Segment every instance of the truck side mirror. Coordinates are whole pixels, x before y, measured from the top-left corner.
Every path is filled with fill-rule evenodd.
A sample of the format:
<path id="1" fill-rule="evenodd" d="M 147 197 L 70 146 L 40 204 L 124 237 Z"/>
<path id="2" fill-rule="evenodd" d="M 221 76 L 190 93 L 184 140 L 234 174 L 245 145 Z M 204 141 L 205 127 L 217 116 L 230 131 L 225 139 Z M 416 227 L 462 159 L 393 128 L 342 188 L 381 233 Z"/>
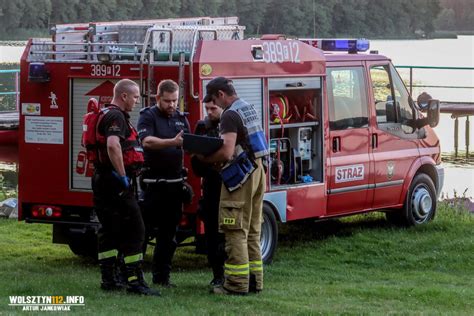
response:
<path id="1" fill-rule="evenodd" d="M 431 100 L 427 100 L 426 105 L 424 108 L 425 110 L 421 112 L 426 112 L 428 116 L 419 118 L 416 121 L 416 128 L 421 128 L 427 125 L 428 125 L 433 128 L 437 126 L 439 122 L 440 112 L 440 107 L 439 100 L 433 99 L 429 99 Z"/>
<path id="2" fill-rule="evenodd" d="M 440 112 L 440 104 L 439 100 L 434 99 L 430 99 L 428 103 L 427 115 L 428 123 L 433 128 L 437 126 L 439 122 Z"/>
<path id="3" fill-rule="evenodd" d="M 419 95 L 416 102 L 421 112 L 426 113 L 427 109 L 428 111 L 429 101 L 433 99 L 432 98 L 428 93 L 424 92 L 423 93 Z"/>

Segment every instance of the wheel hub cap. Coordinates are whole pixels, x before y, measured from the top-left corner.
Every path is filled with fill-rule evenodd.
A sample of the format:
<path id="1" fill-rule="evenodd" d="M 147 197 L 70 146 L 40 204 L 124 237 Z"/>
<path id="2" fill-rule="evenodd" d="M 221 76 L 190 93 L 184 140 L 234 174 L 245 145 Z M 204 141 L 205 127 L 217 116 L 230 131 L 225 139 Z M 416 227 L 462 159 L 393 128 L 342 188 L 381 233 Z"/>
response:
<path id="1" fill-rule="evenodd" d="M 420 188 L 415 191 L 415 192 L 413 196 L 413 201 L 412 205 L 414 214 L 416 218 L 420 220 L 424 220 L 429 214 L 431 211 L 433 203 L 431 196 L 429 192 L 426 188 Z"/>

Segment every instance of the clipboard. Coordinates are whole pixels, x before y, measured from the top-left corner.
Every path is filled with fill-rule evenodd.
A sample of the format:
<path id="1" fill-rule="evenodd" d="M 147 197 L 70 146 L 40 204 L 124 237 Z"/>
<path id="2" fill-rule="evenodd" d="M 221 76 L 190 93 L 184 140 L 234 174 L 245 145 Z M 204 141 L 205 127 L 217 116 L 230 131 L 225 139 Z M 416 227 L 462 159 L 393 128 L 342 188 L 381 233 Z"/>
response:
<path id="1" fill-rule="evenodd" d="M 199 154 L 207 156 L 217 151 L 223 144 L 223 139 L 219 138 L 192 134 L 188 133 L 183 133 L 183 149 L 188 152 L 194 154 Z"/>

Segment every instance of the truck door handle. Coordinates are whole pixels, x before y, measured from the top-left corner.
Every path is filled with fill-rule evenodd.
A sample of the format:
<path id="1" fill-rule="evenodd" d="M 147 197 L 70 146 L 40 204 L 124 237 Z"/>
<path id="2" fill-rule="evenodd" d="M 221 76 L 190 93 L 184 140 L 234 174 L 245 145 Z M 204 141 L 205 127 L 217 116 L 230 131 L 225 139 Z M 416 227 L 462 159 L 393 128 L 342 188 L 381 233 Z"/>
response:
<path id="1" fill-rule="evenodd" d="M 307 85 L 303 82 L 296 82 L 292 83 L 286 83 L 286 87 L 304 87 Z"/>
<path id="2" fill-rule="evenodd" d="M 374 133 L 372 135 L 372 148 L 377 148 L 378 146 L 378 134 Z"/>
<path id="3" fill-rule="evenodd" d="M 339 152 L 341 148 L 341 140 L 339 136 L 335 137 L 333 137 L 333 139 L 332 148 L 333 152 Z"/>

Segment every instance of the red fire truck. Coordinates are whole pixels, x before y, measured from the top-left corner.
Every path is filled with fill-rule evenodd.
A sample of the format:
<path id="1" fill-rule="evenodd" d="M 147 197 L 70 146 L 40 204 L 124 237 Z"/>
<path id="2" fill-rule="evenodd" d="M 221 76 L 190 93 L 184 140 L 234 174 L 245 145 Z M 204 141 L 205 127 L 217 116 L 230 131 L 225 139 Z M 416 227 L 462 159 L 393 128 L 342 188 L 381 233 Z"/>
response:
<path id="1" fill-rule="evenodd" d="M 93 208 L 90 184 L 91 167 L 81 146 L 82 118 L 86 112 L 89 98 L 94 97 L 102 104 L 111 101 L 113 84 L 124 77 L 136 80 L 143 92 L 142 107 L 153 104 L 157 81 L 170 78 L 180 83 L 180 107 L 188 112 L 192 128 L 205 114 L 201 103 L 207 82 L 218 75 L 231 78 L 239 96 L 255 106 L 258 111 L 270 145 L 267 188 L 264 200 L 264 219 L 261 242 L 264 261 L 270 262 L 277 246 L 278 224 L 305 219 L 319 220 L 384 209 L 388 220 L 409 225 L 423 225 L 434 218 L 438 195 L 443 183 L 443 170 L 440 166 L 440 143 L 432 128 L 437 125 L 439 118 L 439 101 L 427 100 L 424 116 L 411 97 L 389 58 L 373 53 L 360 53 L 368 48 L 368 41 L 341 40 L 289 39 L 279 35 L 269 35 L 256 39 L 243 39 L 244 28 L 235 17 L 217 18 L 197 18 L 57 25 L 52 30 L 52 39 L 30 39 L 21 60 L 21 102 L 19 147 L 20 157 L 19 192 L 20 218 L 29 223 L 53 223 L 53 243 L 67 243 L 75 254 L 94 254 L 98 224 Z M 191 235 L 202 236 L 202 226 L 195 214 L 200 190 L 199 179 L 190 174 L 189 180 L 196 193 L 192 204 L 187 206 L 181 224 L 181 239 Z M 139 108 L 131 117 L 136 123 Z"/>

